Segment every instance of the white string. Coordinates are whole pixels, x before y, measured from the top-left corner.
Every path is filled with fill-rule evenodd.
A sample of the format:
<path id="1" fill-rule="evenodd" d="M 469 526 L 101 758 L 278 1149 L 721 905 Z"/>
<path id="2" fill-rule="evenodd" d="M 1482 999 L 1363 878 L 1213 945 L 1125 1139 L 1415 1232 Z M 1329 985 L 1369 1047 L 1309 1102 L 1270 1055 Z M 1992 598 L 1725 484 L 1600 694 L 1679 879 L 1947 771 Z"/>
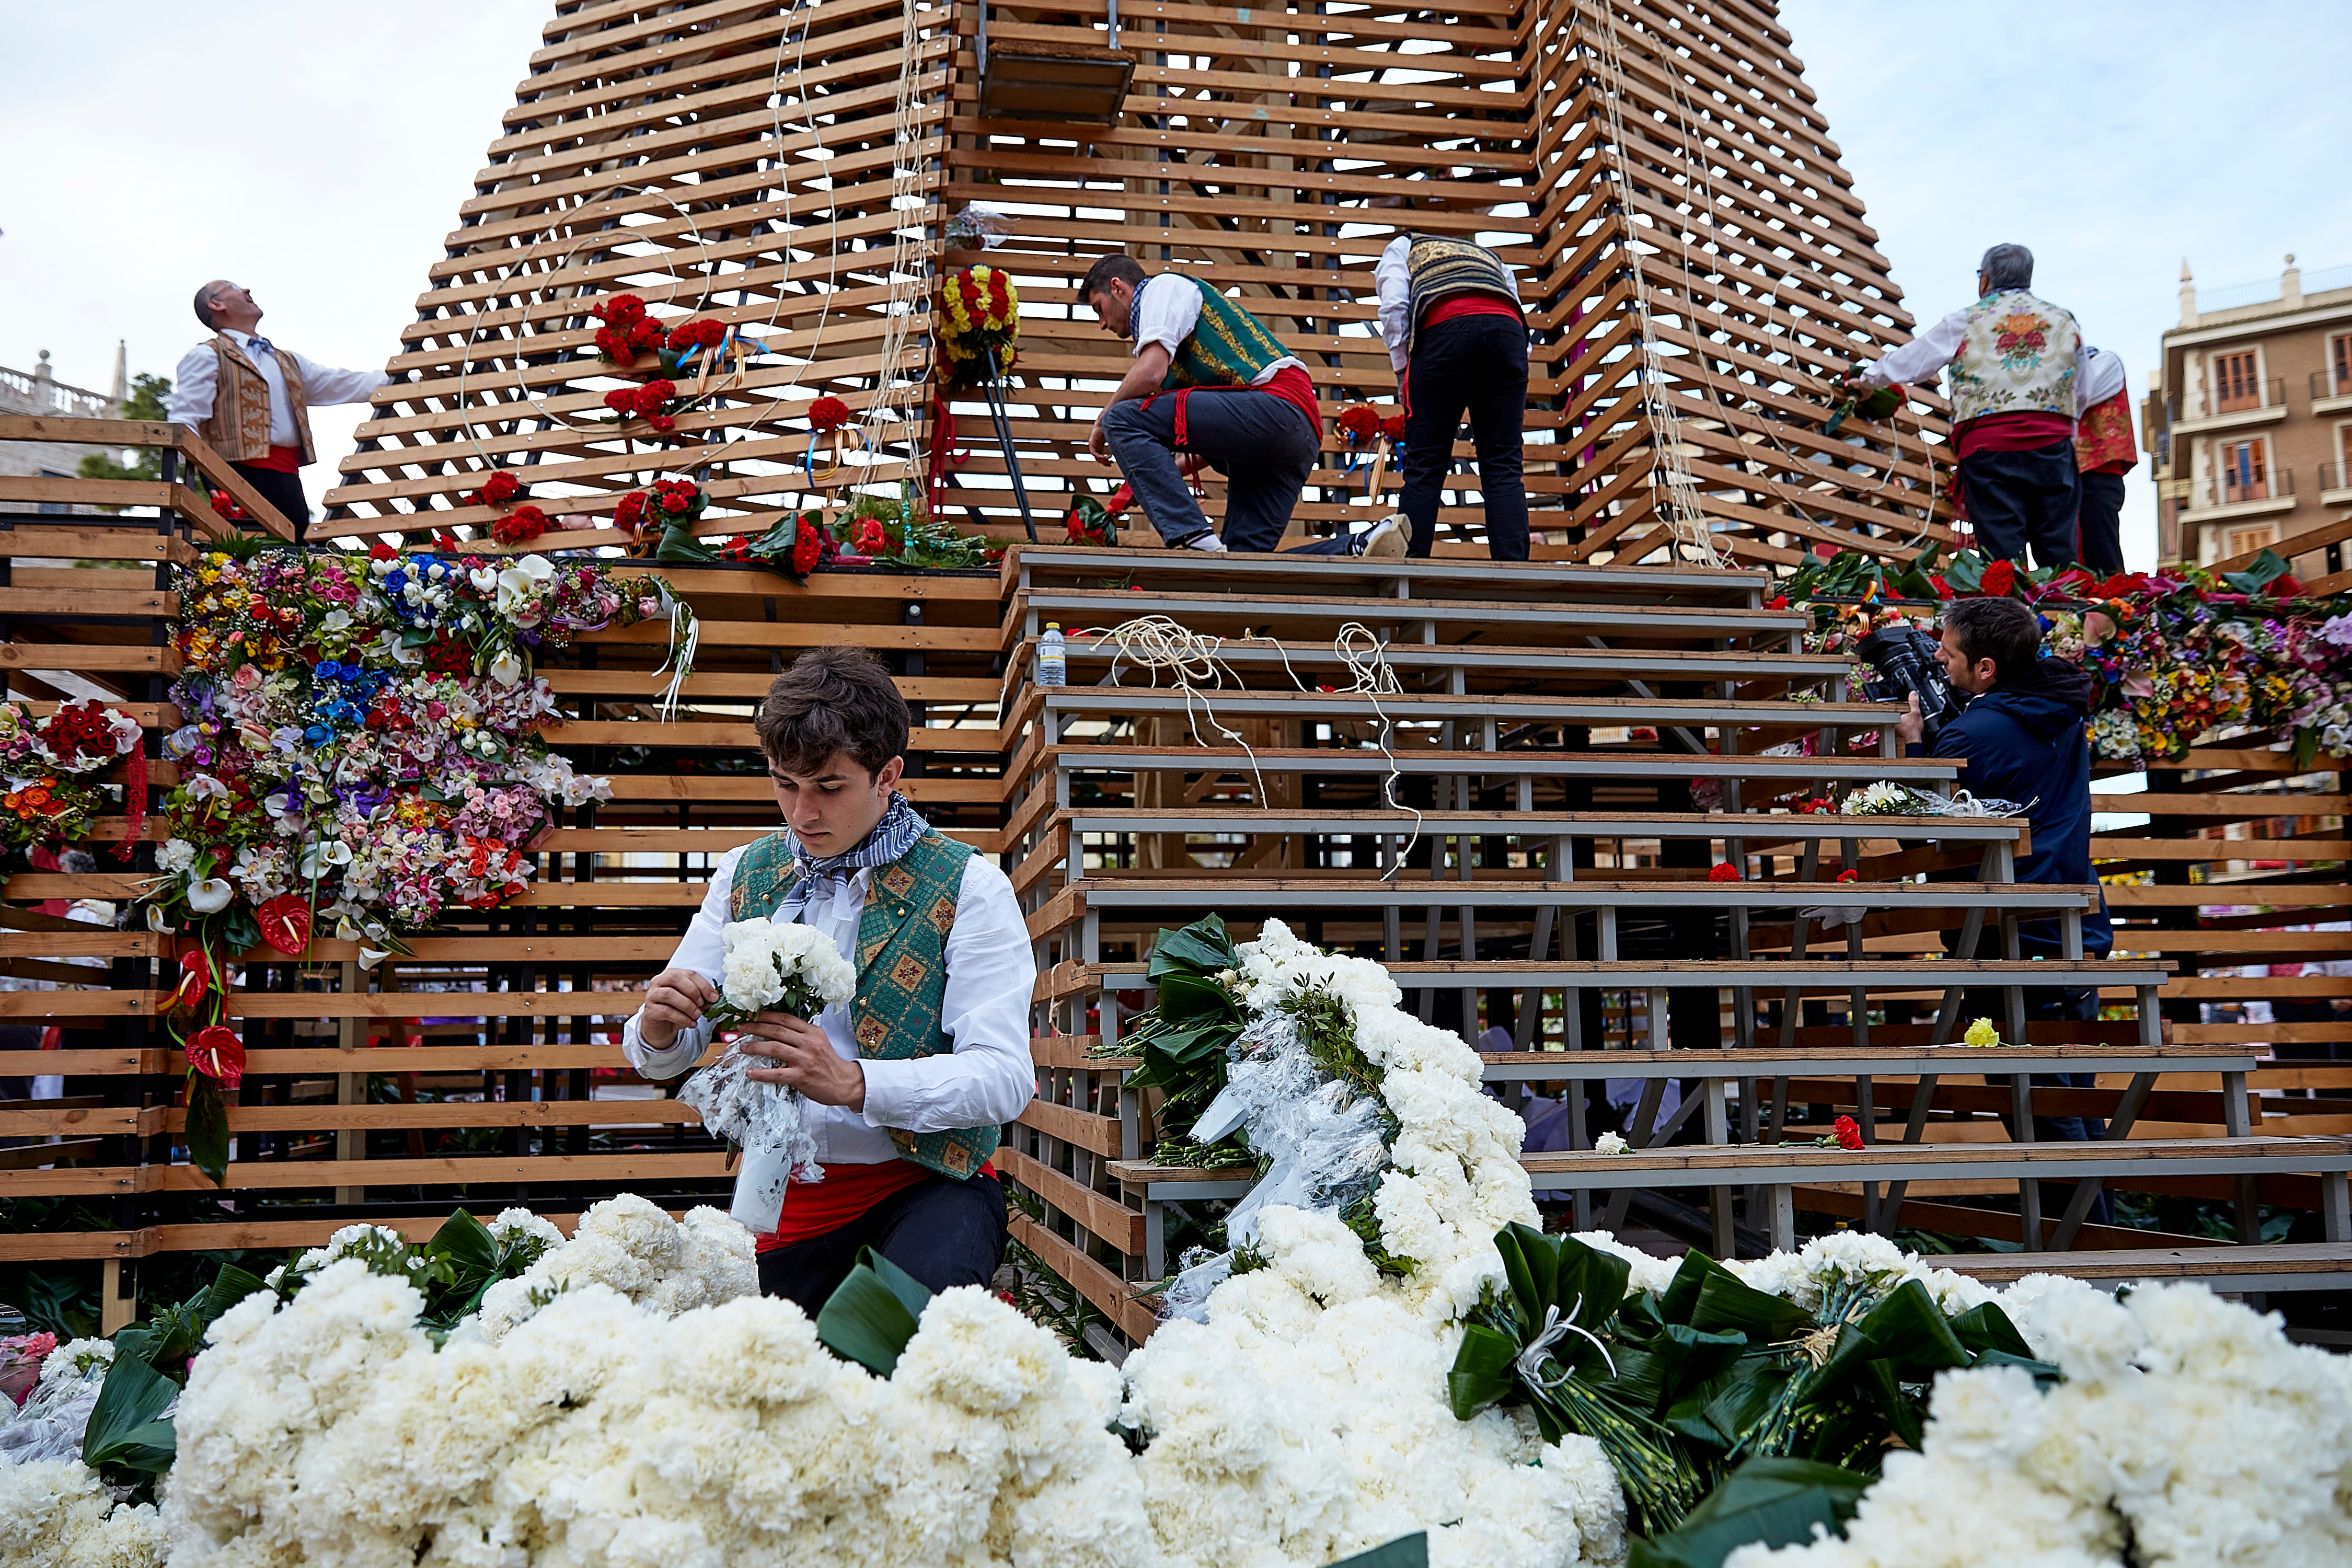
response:
<path id="1" fill-rule="evenodd" d="M 1555 1346 L 1571 1333 L 1584 1338 L 1600 1350 L 1612 1377 L 1617 1374 L 1614 1363 L 1606 1345 L 1598 1337 L 1571 1321 L 1582 1306 L 1580 1294 L 1564 1317 L 1556 1303 L 1547 1306 L 1543 1329 L 1515 1360 L 1515 1370 L 1533 1387 L 1549 1390 L 1561 1385 L 1572 1373 L 1564 1363 L 1559 1377 L 1548 1380 L 1540 1376 L 1541 1364 Z"/>
<path id="2" fill-rule="evenodd" d="M 671 597 L 668 655 L 653 674 L 657 679 L 667 670 L 671 676 L 657 710 L 658 719 L 665 723 L 675 720 L 685 684 L 692 671 L 699 639 L 699 619 L 682 597 Z"/>

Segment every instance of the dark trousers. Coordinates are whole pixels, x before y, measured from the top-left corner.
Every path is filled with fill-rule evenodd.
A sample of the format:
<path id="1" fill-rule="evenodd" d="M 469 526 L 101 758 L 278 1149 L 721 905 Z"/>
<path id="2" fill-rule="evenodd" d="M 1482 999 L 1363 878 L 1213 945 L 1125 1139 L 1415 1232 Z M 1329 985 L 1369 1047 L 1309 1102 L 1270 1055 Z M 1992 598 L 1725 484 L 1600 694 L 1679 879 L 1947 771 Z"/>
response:
<path id="1" fill-rule="evenodd" d="M 291 527 L 296 540 L 304 539 L 310 519 L 310 510 L 299 474 L 241 463 L 232 464 L 234 470 L 254 487 L 259 494 L 283 515 Z"/>
<path id="2" fill-rule="evenodd" d="M 1406 380 L 1407 422 L 1402 465 L 1402 509 L 1412 522 L 1411 556 L 1433 553 L 1441 491 L 1451 467 L 1454 438 L 1466 412 L 1472 426 L 1491 558 L 1501 560 L 1528 559 L 1528 512 L 1523 480 L 1523 431 L 1528 375 L 1527 329 L 1517 320 L 1500 316 L 1467 316 L 1444 321 L 1417 334 Z"/>
<path id="3" fill-rule="evenodd" d="M 1210 524 L 1174 461 L 1178 450 L 1199 454 L 1229 479 L 1223 540 L 1229 551 L 1265 553 L 1276 549 L 1319 456 L 1322 435 L 1299 407 L 1269 393 L 1243 389 L 1212 389 L 1133 399 L 1113 405 L 1103 418 L 1104 433 L 1122 474 L 1164 542 L 1177 546 L 1210 531 Z M 1176 424 L 1181 406 L 1186 424 L 1185 440 L 1178 446 Z"/>
<path id="4" fill-rule="evenodd" d="M 2067 565 L 2077 560 L 2076 525 L 2082 490 L 2072 440 L 2064 439 L 2027 451 L 1979 451 L 1958 461 L 1969 516 L 1982 552 L 1992 558 L 2023 563 L 2031 544 L 2034 567 L 2047 568 Z"/>
<path id="5" fill-rule="evenodd" d="M 998 1179 L 984 1173 L 960 1181 L 941 1174 L 898 1192 L 844 1226 L 818 1237 L 761 1254 L 758 1265 L 762 1294 L 792 1300 L 814 1319 L 853 1268 L 861 1247 L 870 1247 L 935 1292 L 959 1285 L 987 1284 L 1002 1262 L 1007 1236 L 1005 1200 Z"/>
<path id="6" fill-rule="evenodd" d="M 2082 565 L 2095 573 L 2110 575 L 2126 571 L 2120 539 L 2120 515 L 2126 492 L 2123 475 L 2093 471 L 2078 476 L 2081 493 L 2078 532 Z"/>

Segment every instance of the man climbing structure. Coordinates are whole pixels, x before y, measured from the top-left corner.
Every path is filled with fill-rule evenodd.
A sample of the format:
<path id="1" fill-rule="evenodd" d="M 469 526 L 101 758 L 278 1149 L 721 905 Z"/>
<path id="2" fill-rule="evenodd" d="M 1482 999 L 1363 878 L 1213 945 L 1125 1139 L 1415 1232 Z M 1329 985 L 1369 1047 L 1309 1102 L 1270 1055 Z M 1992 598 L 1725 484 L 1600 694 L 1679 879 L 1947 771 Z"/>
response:
<path id="1" fill-rule="evenodd" d="M 1172 272 L 1149 278 L 1133 258 L 1111 254 L 1094 263 L 1078 290 L 1107 332 L 1133 342 L 1135 360 L 1091 430 L 1088 448 L 1098 461 L 1114 461 L 1167 545 L 1204 551 L 1271 552 L 1278 546 L 1321 450 L 1322 415 L 1307 369 L 1256 317 L 1200 279 Z M 1302 552 L 1402 556 L 1405 543 L 1402 521 L 1391 516 L 1360 537 L 1345 533 L 1305 546 Z M 1186 482 L 1203 461 L 1228 476 L 1229 484 L 1223 536 L 1213 531 Z"/>

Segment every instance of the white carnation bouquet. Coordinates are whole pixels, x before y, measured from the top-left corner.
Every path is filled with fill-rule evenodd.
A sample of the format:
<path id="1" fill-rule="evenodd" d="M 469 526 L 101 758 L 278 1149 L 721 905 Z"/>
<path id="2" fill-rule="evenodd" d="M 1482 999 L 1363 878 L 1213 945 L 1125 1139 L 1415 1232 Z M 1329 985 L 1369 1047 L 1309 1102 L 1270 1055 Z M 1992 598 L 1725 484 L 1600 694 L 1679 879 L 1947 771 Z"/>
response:
<path id="1" fill-rule="evenodd" d="M 737 1047 L 688 1081 L 678 1098 L 699 1111 L 704 1127 L 743 1151 L 730 1215 L 758 1234 L 775 1230 L 787 1183 L 795 1176 L 807 1183 L 822 1180 L 814 1135 L 806 1127 L 805 1103 L 798 1090 L 750 1079 L 751 1070 L 773 1066 L 768 1058 L 748 1056 Z M 856 994 L 856 973 L 826 934 L 806 924 L 756 919 L 730 923 L 721 933 L 726 946 L 719 1000 L 704 1017 L 719 1028 L 737 1028 L 762 1012 L 779 1011 L 813 1022 L 829 1007 L 847 1001 Z"/>
<path id="2" fill-rule="evenodd" d="M 1840 810 L 1844 816 L 2012 816 L 2025 815 L 2033 804 L 1973 796 L 1967 791 L 1957 791 L 1948 799 L 1909 785 L 1882 781 L 1847 794 Z"/>

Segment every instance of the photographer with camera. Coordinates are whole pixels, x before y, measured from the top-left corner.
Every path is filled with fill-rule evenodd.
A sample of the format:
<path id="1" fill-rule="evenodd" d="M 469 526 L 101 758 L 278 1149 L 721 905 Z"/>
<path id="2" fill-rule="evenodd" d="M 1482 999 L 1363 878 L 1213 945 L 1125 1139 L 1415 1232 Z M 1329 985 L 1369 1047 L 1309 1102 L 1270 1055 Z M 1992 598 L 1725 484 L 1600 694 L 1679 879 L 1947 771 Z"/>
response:
<path id="1" fill-rule="evenodd" d="M 1967 702 L 1937 733 L 1934 754 L 1965 762 L 1960 785 L 1979 798 L 2020 801 L 2031 824 L 2032 852 L 2018 859 L 2014 875 L 2021 883 L 2095 885 L 2089 844 L 2092 816 L 2087 724 L 2094 683 L 2072 663 L 2042 654 L 2040 619 L 2025 604 L 2004 596 L 1959 600 L 1947 608 L 1938 652 L 1944 676 Z M 2097 1017 L 2097 988 L 2041 986 L 2024 992 L 2028 1019 L 2091 1021 Z M 2020 924 L 2021 955 L 2053 959 L 2063 956 L 2058 922 L 2053 919 Z M 2058 1141 L 2083 1141 L 2102 1135 L 2098 1121 L 2071 1117 L 2036 1118 L 2037 1135 Z M 1895 729 L 1908 756 L 1926 755 L 1927 717 L 1916 690 Z M 2105 957 L 2114 942 L 2104 899 L 2082 919 L 2085 956 Z M 2036 1076 L 2034 1082 L 2080 1088 L 2095 1087 L 2093 1075 Z M 1967 1006 L 1998 1016 L 1997 1004 L 1971 996 Z M 2104 1193 L 2094 1217 L 2106 1213 Z"/>

